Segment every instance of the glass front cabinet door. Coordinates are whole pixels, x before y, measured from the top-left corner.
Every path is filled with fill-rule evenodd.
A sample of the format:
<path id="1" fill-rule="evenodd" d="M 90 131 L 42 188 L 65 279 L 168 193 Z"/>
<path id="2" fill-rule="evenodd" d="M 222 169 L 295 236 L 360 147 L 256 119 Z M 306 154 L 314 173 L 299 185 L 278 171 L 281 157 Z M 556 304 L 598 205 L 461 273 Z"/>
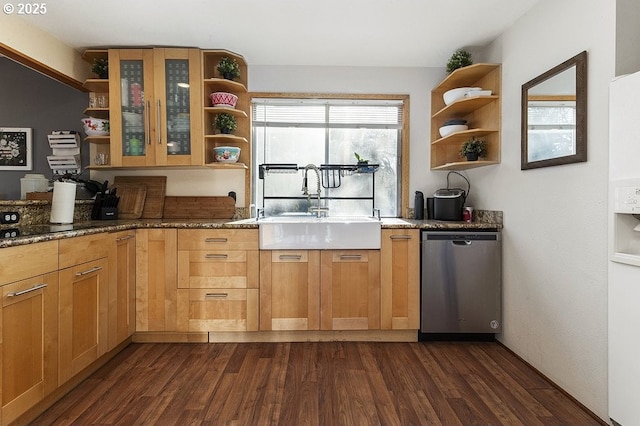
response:
<path id="1" fill-rule="evenodd" d="M 132 167 L 178 165 L 198 165 L 203 163 L 201 119 L 191 111 L 200 111 L 202 106 L 198 105 L 200 89 L 200 55 L 197 49 L 159 49 L 122 49 L 109 51 L 111 111 L 111 153 L 113 166 Z"/>

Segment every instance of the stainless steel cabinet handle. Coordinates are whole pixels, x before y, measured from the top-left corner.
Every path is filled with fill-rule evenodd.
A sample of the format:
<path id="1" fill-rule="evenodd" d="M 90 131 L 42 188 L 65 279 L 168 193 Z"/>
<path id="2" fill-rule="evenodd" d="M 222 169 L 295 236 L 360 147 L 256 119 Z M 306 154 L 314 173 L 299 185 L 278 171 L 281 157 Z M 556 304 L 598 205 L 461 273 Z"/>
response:
<path id="1" fill-rule="evenodd" d="M 227 259 L 229 255 L 225 254 L 214 254 L 208 253 L 210 254 L 206 254 L 205 257 L 207 259 Z"/>
<path id="2" fill-rule="evenodd" d="M 343 260 L 350 260 L 348 259 L 354 260 L 358 260 L 362 258 L 362 255 L 357 254 L 353 254 L 351 255 L 340 255 L 340 259 Z"/>
<path id="3" fill-rule="evenodd" d="M 34 287 L 24 290 L 16 292 L 9 293 L 8 292 L 7 297 L 15 297 L 19 296 L 47 287 L 47 284 L 42 283 L 44 284 L 35 285 Z"/>
<path id="4" fill-rule="evenodd" d="M 146 117 L 145 124 L 145 135 L 146 143 L 151 146 L 151 137 L 150 133 L 151 127 L 150 101 L 147 101 L 146 104 L 145 113 Z"/>
<path id="5" fill-rule="evenodd" d="M 208 298 L 224 298 L 228 297 L 228 293 L 206 293 L 205 297 L 206 296 Z"/>
<path id="6" fill-rule="evenodd" d="M 161 102 L 159 98 L 157 101 L 157 138 L 158 144 L 161 144 L 162 142 L 161 138 L 162 134 L 161 119 Z"/>
<path id="7" fill-rule="evenodd" d="M 302 256 L 300 255 L 279 255 L 279 259 L 282 260 L 301 260 Z"/>
<path id="8" fill-rule="evenodd" d="M 205 241 L 205 243 L 225 243 L 229 240 L 226 238 L 206 238 Z"/>
<path id="9" fill-rule="evenodd" d="M 88 270 L 80 272 L 75 273 L 75 276 L 82 276 L 96 272 L 102 269 L 102 267 L 101 266 L 97 266 L 92 268 L 91 268 Z"/>
<path id="10" fill-rule="evenodd" d="M 131 239 L 136 237 L 133 235 L 125 235 L 127 236 L 120 237 L 116 239 L 116 242 L 118 242 Z"/>
<path id="11" fill-rule="evenodd" d="M 408 240 L 413 238 L 409 235 L 392 235 L 391 234 L 390 239 L 395 240 Z"/>

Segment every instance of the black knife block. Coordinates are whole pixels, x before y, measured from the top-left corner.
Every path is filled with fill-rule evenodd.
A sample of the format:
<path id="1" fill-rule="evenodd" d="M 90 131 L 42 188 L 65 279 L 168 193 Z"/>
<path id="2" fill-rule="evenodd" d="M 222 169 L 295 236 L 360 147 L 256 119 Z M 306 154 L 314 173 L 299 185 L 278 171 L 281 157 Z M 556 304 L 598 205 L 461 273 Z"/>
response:
<path id="1" fill-rule="evenodd" d="M 102 193 L 98 193 L 95 200 L 92 211 L 91 218 L 93 220 L 114 220 L 118 219 L 118 207 L 108 206 L 104 205 L 107 198 Z"/>

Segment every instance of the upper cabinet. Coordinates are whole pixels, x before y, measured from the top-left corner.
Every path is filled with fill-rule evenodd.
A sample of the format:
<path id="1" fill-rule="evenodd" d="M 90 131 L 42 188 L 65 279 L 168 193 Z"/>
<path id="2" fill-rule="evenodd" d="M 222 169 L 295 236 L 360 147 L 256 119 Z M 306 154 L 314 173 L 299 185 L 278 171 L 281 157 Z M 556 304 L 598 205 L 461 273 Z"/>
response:
<path id="1" fill-rule="evenodd" d="M 196 49 L 168 48 L 150 49 L 109 49 L 109 82 L 111 129 L 111 167 L 180 166 L 202 165 L 202 140 L 201 99 L 200 51 Z"/>
<path id="2" fill-rule="evenodd" d="M 500 99 L 501 89 L 501 66 L 497 64 L 488 64 L 480 63 L 461 68 L 454 71 L 431 91 L 431 170 L 461 170 L 500 163 L 501 141 L 500 143 L 501 113 Z M 460 154 L 460 149 L 463 143 L 475 137 L 486 142 L 487 150 L 487 156 L 477 161 L 466 161 Z M 452 89 L 462 87 L 477 87 L 491 91 L 491 95 L 473 96 L 467 96 L 446 105 L 443 98 L 444 93 Z M 467 121 L 468 129 L 460 131 L 441 137 L 439 130 L 447 121 L 453 119 L 463 119 Z"/>
<path id="3" fill-rule="evenodd" d="M 89 92 L 89 99 L 88 106 L 83 113 L 87 116 L 102 119 L 109 119 L 109 82 L 108 78 L 100 78 L 97 74 L 94 78 L 87 79 L 83 85 Z M 92 168 L 108 167 L 110 155 L 110 135 L 88 135 L 84 140 L 89 144 L 90 152 L 90 162 Z M 84 52 L 82 57 L 87 62 L 92 64 L 97 60 L 108 60 L 108 50 L 104 49 L 92 49 Z"/>

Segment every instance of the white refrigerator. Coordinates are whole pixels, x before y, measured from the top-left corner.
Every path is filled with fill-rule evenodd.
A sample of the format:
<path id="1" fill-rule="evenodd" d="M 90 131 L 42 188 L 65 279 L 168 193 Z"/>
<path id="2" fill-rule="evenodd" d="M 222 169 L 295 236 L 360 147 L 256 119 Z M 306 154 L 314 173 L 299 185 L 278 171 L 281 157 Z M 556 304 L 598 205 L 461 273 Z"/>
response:
<path id="1" fill-rule="evenodd" d="M 640 72 L 616 78 L 610 85 L 610 137 L 608 225 L 609 246 L 608 279 L 608 334 L 609 416 L 615 423 L 625 426 L 640 425 Z"/>

